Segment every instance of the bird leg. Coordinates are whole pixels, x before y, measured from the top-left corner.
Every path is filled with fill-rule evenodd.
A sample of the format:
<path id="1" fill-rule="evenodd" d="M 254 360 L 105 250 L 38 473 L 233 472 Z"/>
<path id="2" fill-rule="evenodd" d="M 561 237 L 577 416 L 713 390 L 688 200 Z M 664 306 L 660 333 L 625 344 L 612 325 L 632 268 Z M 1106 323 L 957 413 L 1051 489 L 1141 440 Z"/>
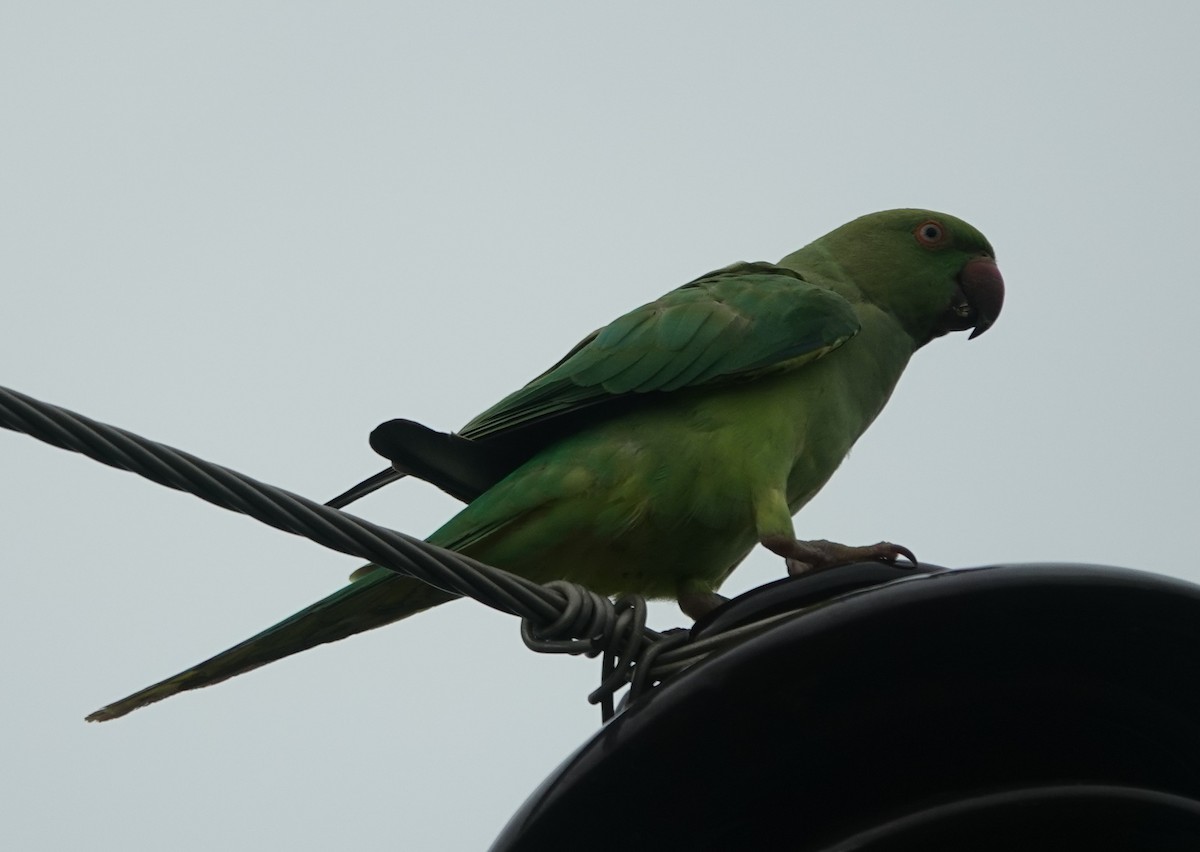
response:
<path id="1" fill-rule="evenodd" d="M 681 586 L 677 595 L 678 605 L 684 614 L 695 621 L 727 602 L 729 599 L 715 592 L 706 584 L 685 581 Z"/>
<path id="2" fill-rule="evenodd" d="M 850 546 L 824 540 L 802 541 L 786 536 L 767 536 L 760 542 L 771 551 L 785 558 L 789 576 L 798 576 L 812 574 L 861 561 L 878 561 L 894 565 L 899 557 L 903 557 L 911 563 L 914 568 L 918 565 L 917 559 L 908 548 L 888 542 L 882 542 L 867 546 Z"/>

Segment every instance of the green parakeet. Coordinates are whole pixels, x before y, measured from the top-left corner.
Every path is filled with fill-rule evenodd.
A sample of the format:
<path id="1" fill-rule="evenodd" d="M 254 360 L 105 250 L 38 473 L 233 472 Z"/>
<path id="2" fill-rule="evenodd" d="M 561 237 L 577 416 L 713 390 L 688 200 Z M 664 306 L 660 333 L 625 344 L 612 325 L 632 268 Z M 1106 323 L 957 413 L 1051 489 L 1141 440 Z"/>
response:
<path id="1" fill-rule="evenodd" d="M 695 618 L 724 600 L 715 591 L 757 542 L 786 559 L 792 574 L 864 559 L 893 560 L 909 551 L 889 543 L 860 547 L 796 540 L 791 517 L 822 487 L 888 399 L 912 353 L 937 336 L 971 327 L 978 336 L 996 320 L 1005 292 L 991 246 L 979 231 L 955 217 L 925 210 L 903 209 L 866 215 L 837 229 L 775 263 L 737 263 L 693 280 L 589 335 L 552 368 L 475 418 L 456 435 L 438 433 L 407 421 L 392 421 L 376 429 L 371 444 L 392 460 L 396 472 L 426 479 L 469 503 L 427 540 L 540 582 L 565 577 L 605 594 L 632 593 L 677 600 Z M 369 565 L 339 591 L 201 664 L 89 715 L 88 720 L 108 720 L 179 692 L 212 684 L 302 650 L 380 626 L 452 599 L 450 593 Z"/>

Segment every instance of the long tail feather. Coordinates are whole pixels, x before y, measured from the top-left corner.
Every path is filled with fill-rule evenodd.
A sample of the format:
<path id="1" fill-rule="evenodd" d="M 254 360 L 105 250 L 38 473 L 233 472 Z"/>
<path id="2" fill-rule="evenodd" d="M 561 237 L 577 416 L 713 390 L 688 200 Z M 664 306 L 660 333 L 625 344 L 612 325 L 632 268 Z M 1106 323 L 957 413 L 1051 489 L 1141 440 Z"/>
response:
<path id="1" fill-rule="evenodd" d="M 453 599 L 454 595 L 414 579 L 400 576 L 384 569 L 377 569 L 355 582 L 271 627 L 200 664 L 106 706 L 86 717 L 88 721 L 105 721 L 122 716 L 138 708 L 182 692 L 214 684 L 274 661 L 318 645 L 339 640 L 353 634 L 384 625 Z"/>

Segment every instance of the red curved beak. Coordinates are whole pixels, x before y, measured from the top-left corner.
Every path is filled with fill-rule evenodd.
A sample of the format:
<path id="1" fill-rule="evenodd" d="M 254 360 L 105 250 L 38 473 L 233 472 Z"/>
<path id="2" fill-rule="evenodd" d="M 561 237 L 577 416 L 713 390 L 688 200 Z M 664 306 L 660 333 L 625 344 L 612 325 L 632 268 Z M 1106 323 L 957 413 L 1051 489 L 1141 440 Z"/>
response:
<path id="1" fill-rule="evenodd" d="M 1004 298 L 1004 285 L 1002 277 L 994 259 L 986 256 L 980 256 L 972 259 L 965 264 L 959 274 L 958 281 L 963 295 L 975 314 L 975 325 L 968 339 L 973 339 L 984 332 L 993 325 L 1001 310 Z"/>

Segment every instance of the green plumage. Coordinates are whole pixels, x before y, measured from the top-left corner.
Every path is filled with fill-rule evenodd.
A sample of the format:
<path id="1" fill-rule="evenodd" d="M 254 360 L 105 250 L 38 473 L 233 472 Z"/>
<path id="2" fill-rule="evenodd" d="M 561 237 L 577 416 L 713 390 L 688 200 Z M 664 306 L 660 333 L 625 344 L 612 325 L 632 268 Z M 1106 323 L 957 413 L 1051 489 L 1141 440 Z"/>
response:
<path id="1" fill-rule="evenodd" d="M 607 594 L 630 592 L 684 600 L 711 595 L 758 541 L 787 558 L 812 561 L 792 531 L 792 515 L 820 489 L 886 402 L 914 350 L 945 331 L 988 327 L 999 311 L 1002 288 L 990 245 L 976 229 L 953 217 L 921 210 L 897 210 L 861 217 L 776 263 L 739 263 L 698 278 L 589 335 L 554 367 L 471 421 L 458 433 L 483 447 L 528 435 L 509 471 L 427 539 L 540 582 L 565 577 Z M 177 692 L 208 685 L 309 647 L 367 630 L 448 600 L 452 596 L 409 578 L 377 568 L 356 573 L 354 582 L 279 624 L 198 666 L 100 710 L 88 719 L 110 719 Z"/>

